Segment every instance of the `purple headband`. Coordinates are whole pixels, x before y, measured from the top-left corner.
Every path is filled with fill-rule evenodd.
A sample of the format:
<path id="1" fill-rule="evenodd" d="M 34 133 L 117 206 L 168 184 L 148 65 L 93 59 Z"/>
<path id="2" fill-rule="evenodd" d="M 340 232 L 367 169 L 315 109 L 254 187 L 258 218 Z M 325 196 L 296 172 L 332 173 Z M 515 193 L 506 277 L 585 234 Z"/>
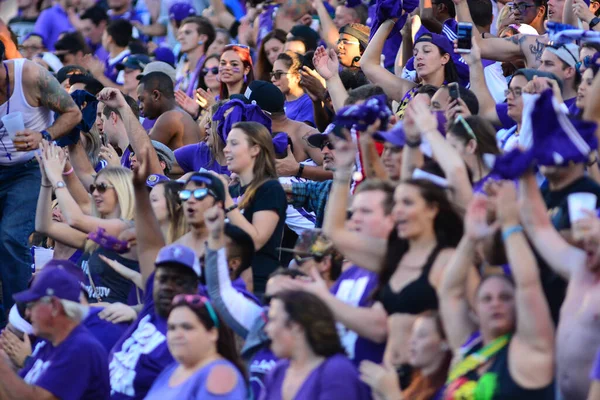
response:
<path id="1" fill-rule="evenodd" d="M 387 125 L 389 118 L 393 115 L 387 104 L 385 95 L 378 95 L 370 98 L 364 103 L 345 107 L 339 110 L 335 118 L 335 124 L 343 126 L 347 128 L 354 128 L 360 131 L 364 131 L 368 126 L 372 124 L 379 118 L 382 122 L 380 129 L 387 130 Z"/>
<path id="2" fill-rule="evenodd" d="M 281 132 L 279 133 L 273 137 L 272 141 L 275 151 L 276 154 L 284 154 L 287 152 L 288 140 L 288 136 L 285 132 Z"/>
<path id="3" fill-rule="evenodd" d="M 224 143 L 226 142 L 228 135 L 235 123 L 245 121 L 250 121 L 259 123 L 271 131 L 271 119 L 264 114 L 260 107 L 254 104 L 247 104 L 238 99 L 231 99 L 217 110 L 213 117 L 213 122 L 219 122 L 217 126 L 217 133 Z M 231 109 L 231 112 L 225 117 L 226 112 Z"/>
<path id="4" fill-rule="evenodd" d="M 99 227 L 96 232 L 90 232 L 88 235 L 88 239 L 93 241 L 105 249 L 113 251 L 118 254 L 122 254 L 129 251 L 129 243 L 118 239 L 113 236 L 105 234 L 105 229 Z"/>

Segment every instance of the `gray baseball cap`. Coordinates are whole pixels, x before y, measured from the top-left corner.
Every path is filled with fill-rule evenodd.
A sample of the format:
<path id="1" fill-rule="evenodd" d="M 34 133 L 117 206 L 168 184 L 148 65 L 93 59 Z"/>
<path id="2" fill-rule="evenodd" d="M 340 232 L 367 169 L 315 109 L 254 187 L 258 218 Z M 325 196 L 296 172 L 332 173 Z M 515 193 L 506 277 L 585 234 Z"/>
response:
<path id="1" fill-rule="evenodd" d="M 137 76 L 138 81 L 145 75 L 154 72 L 160 72 L 164 73 L 170 77 L 175 84 L 176 78 L 176 72 L 175 68 L 165 62 L 159 61 L 154 61 L 147 64 L 143 70 L 142 73 Z"/>

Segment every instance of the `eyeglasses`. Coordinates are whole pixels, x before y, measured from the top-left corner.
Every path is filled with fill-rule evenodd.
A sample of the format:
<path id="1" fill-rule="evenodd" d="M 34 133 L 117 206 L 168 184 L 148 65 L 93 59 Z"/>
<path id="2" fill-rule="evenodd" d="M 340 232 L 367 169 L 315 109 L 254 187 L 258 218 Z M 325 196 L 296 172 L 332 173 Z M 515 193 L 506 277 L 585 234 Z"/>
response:
<path id="1" fill-rule="evenodd" d="M 518 98 L 521 97 L 522 93 L 522 89 L 520 88 L 509 88 L 504 91 L 505 98 L 506 96 L 507 98 L 509 94 L 512 94 L 514 98 Z"/>
<path id="2" fill-rule="evenodd" d="M 215 193 L 211 189 L 205 188 L 199 188 L 192 191 L 190 190 L 181 190 L 179 193 L 179 199 L 184 202 L 188 201 L 192 196 L 197 200 L 203 200 L 206 196 L 210 195 L 216 199 L 217 197 Z"/>
<path id="3" fill-rule="evenodd" d="M 356 41 L 352 41 L 347 39 L 340 39 L 337 41 L 337 45 L 343 44 L 344 46 L 355 45 L 360 45 L 360 42 Z"/>
<path id="4" fill-rule="evenodd" d="M 526 12 L 528 8 L 533 7 L 537 7 L 533 4 L 523 3 L 513 3 L 509 5 L 510 9 L 515 10 L 517 9 L 522 13 Z"/>
<path id="5" fill-rule="evenodd" d="M 278 80 L 282 77 L 281 76 L 290 74 L 290 72 L 278 71 L 274 71 L 276 72 L 271 72 L 270 75 L 271 78 L 276 78 L 274 79 Z"/>
<path id="6" fill-rule="evenodd" d="M 102 183 L 95 185 L 97 184 L 91 184 L 89 188 L 89 191 L 91 195 L 96 189 L 99 192 L 97 193 L 103 194 L 110 188 L 114 188 L 114 186 L 103 182 Z"/>
<path id="7" fill-rule="evenodd" d="M 184 304 L 192 306 L 205 306 L 210 317 L 215 327 L 219 329 L 219 320 L 217 315 L 213 307 L 208 298 L 197 294 L 181 294 L 175 296 L 172 302 L 173 306 Z"/>
<path id="8" fill-rule="evenodd" d="M 334 150 L 334 145 L 328 140 L 326 140 L 322 142 L 319 148 L 322 150 L 326 147 L 330 150 Z"/>
<path id="9" fill-rule="evenodd" d="M 217 67 L 214 67 L 210 68 L 203 68 L 202 71 L 203 75 L 207 75 L 209 72 L 213 74 L 213 75 L 217 75 L 219 72 L 219 68 Z"/>

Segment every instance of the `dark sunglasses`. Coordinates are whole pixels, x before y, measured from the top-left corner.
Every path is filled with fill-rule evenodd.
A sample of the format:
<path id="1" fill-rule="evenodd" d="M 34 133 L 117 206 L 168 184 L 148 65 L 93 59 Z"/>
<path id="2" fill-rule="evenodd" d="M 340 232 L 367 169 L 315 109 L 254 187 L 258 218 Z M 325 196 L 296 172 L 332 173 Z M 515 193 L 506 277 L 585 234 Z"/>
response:
<path id="1" fill-rule="evenodd" d="M 208 298 L 197 294 L 179 294 L 174 297 L 172 303 L 173 306 L 184 304 L 192 306 L 204 306 L 207 310 L 210 317 L 215 327 L 219 329 L 219 321 L 216 313 L 213 307 Z"/>
<path id="2" fill-rule="evenodd" d="M 288 75 L 289 73 L 290 72 L 277 71 L 275 72 L 271 72 L 270 75 L 271 78 L 276 78 L 274 79 L 278 80 L 284 75 Z"/>
<path id="3" fill-rule="evenodd" d="M 300 267 L 305 263 L 310 260 L 313 259 L 318 263 L 322 261 L 323 260 L 325 256 L 323 255 L 313 255 L 304 257 L 298 256 L 300 255 L 295 254 L 293 258 L 298 266 Z"/>
<path id="4" fill-rule="evenodd" d="M 322 150 L 326 147 L 330 150 L 334 150 L 334 145 L 328 140 L 322 142 L 319 148 Z"/>
<path id="5" fill-rule="evenodd" d="M 510 8 L 513 10 L 519 9 L 519 11 L 523 13 L 527 11 L 527 9 L 532 7 L 536 7 L 535 4 L 519 3 L 518 4 L 514 3 L 510 5 Z"/>
<path id="6" fill-rule="evenodd" d="M 203 68 L 202 71 L 203 75 L 207 75 L 209 72 L 213 74 L 213 75 L 217 75 L 219 72 L 219 68 L 217 67 L 214 67 L 210 68 Z"/>
<path id="7" fill-rule="evenodd" d="M 197 200 L 203 200 L 206 196 L 210 195 L 216 199 L 217 197 L 215 193 L 211 189 L 205 188 L 200 188 L 193 190 L 181 190 L 179 193 L 179 199 L 184 202 L 188 201 L 192 196 Z"/>
<path id="8" fill-rule="evenodd" d="M 91 195 L 96 189 L 99 192 L 97 193 L 103 194 L 110 188 L 115 188 L 113 187 L 115 186 L 104 183 L 101 183 L 97 185 L 95 184 L 91 184 L 89 188 L 89 191 Z"/>

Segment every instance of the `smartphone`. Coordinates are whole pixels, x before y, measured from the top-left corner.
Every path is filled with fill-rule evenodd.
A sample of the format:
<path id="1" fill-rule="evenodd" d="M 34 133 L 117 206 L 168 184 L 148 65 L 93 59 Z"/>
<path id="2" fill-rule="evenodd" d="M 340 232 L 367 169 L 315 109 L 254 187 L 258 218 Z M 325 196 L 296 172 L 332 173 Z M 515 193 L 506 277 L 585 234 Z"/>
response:
<path id="1" fill-rule="evenodd" d="M 456 52 L 461 53 L 470 53 L 472 45 L 472 30 L 473 28 L 471 23 L 464 23 L 460 22 L 462 23 L 458 23 L 457 32 L 457 48 Z"/>
<path id="2" fill-rule="evenodd" d="M 450 96 L 452 100 L 456 100 L 460 98 L 459 84 L 455 82 L 453 82 L 448 85 L 449 95 Z"/>

